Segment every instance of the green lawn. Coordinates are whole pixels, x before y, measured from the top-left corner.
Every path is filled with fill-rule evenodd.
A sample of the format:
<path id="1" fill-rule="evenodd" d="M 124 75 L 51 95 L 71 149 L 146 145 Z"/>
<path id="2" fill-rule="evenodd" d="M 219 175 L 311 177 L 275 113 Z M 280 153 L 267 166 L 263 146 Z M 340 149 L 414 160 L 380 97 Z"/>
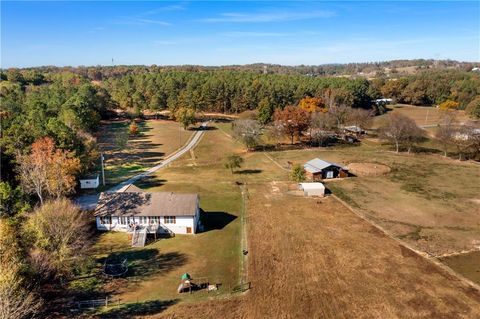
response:
<path id="1" fill-rule="evenodd" d="M 109 122 L 103 124 L 98 135 L 98 140 L 101 151 L 105 154 L 105 168 L 106 182 L 109 185 L 114 185 L 144 171 L 160 162 L 164 158 L 185 144 L 192 134 L 192 131 L 184 130 L 177 122 L 162 120 L 146 120 L 138 123 L 140 134 L 137 136 L 129 136 L 128 129 L 130 122 L 126 121 L 116 122 Z"/>
<path id="2" fill-rule="evenodd" d="M 92 254 L 97 260 L 97 270 L 99 270 L 105 257 L 112 252 L 120 253 L 128 258 L 131 270 L 125 279 L 108 280 L 99 286 L 114 298 L 119 298 L 124 302 L 130 302 L 154 300 L 191 300 L 202 299 L 231 292 L 240 281 L 241 235 L 241 215 L 242 200 L 240 187 L 235 183 L 237 176 L 224 169 L 221 162 L 224 153 L 241 151 L 241 146 L 237 145 L 219 130 L 209 130 L 196 148 L 193 155 L 189 152 L 169 167 L 160 170 L 150 178 L 136 185 L 149 191 L 193 192 L 200 194 L 200 206 L 203 211 L 201 219 L 206 231 L 193 235 L 178 235 L 173 238 L 161 239 L 142 248 L 131 248 L 126 233 L 103 233 L 99 235 L 95 244 L 92 248 Z M 206 277 L 210 283 L 217 283 L 221 285 L 218 292 L 209 294 L 204 291 L 200 291 L 193 294 L 177 294 L 177 288 L 180 282 L 180 276 L 187 271 L 194 278 Z M 249 174 L 237 174 L 241 176 Z"/>
<path id="3" fill-rule="evenodd" d="M 157 299 L 166 300 L 173 298 L 188 299 L 204 298 L 212 295 L 205 292 L 198 292 L 191 295 L 187 294 L 178 295 L 176 290 L 180 282 L 180 276 L 187 271 L 194 278 L 206 277 L 212 283 L 218 283 L 222 285 L 218 293 L 228 293 L 239 281 L 240 235 L 240 225 L 241 195 L 237 186 L 212 184 L 206 185 L 174 183 L 162 186 L 161 191 L 195 192 L 200 194 L 201 201 L 200 205 L 205 212 L 202 216 L 202 222 L 206 228 L 204 232 L 192 236 L 188 235 L 177 235 L 173 238 L 161 239 L 147 245 L 143 248 L 131 248 L 126 233 L 113 232 L 101 234 L 96 244 L 93 248 L 93 252 L 98 260 L 102 261 L 111 252 L 120 253 L 127 257 L 131 269 L 123 285 L 111 293 L 112 298 L 119 298 L 124 302 L 131 302 Z M 123 279 L 116 279 L 123 282 Z"/>

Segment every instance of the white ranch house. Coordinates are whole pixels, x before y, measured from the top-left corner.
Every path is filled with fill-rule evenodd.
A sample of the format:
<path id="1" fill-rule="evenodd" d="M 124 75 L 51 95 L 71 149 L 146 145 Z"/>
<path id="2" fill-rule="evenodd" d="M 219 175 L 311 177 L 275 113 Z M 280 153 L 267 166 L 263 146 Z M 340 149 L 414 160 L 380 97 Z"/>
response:
<path id="1" fill-rule="evenodd" d="M 140 189 L 134 186 L 130 186 L 123 192 L 107 192 L 101 193 L 95 212 L 97 230 L 110 231 L 139 232 L 140 231 L 171 234 L 193 234 L 197 232 L 200 217 L 199 198 L 198 194 L 189 194 L 166 192 L 144 192 Z"/>

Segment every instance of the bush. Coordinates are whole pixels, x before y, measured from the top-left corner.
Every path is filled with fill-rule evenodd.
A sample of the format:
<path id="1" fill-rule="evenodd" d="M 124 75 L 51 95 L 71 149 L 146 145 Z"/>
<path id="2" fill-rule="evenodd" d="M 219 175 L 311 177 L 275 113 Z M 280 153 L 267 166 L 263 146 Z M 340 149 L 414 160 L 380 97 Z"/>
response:
<path id="1" fill-rule="evenodd" d="M 296 182 L 303 182 L 305 179 L 305 171 L 303 167 L 299 164 L 295 164 L 293 167 L 291 174 L 291 179 Z"/>
<path id="2" fill-rule="evenodd" d="M 132 121 L 129 127 L 129 133 L 130 135 L 134 135 L 134 136 L 139 134 L 139 130 L 138 126 L 135 121 Z"/>

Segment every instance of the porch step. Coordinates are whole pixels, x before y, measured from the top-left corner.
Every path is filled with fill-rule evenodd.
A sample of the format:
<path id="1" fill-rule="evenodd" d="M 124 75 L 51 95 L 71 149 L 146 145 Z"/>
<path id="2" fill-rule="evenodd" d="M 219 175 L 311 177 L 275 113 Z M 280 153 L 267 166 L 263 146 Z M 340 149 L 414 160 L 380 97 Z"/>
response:
<path id="1" fill-rule="evenodd" d="M 147 236 L 146 228 L 142 228 L 134 233 L 132 237 L 132 247 L 144 247 L 145 245 L 146 240 Z"/>

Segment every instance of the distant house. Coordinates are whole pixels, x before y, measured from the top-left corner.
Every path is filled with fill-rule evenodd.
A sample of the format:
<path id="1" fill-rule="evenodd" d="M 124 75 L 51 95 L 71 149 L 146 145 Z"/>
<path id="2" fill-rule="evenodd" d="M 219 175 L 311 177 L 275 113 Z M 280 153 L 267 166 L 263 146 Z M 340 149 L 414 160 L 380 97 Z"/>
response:
<path id="1" fill-rule="evenodd" d="M 473 139 L 475 139 L 480 138 L 480 129 L 472 129 L 471 131 L 467 132 L 455 132 L 453 135 L 453 139 L 457 140 L 466 141 Z"/>
<path id="2" fill-rule="evenodd" d="M 305 196 L 318 196 L 322 197 L 325 196 L 325 187 L 322 183 L 318 182 L 314 182 L 312 183 L 299 183 L 299 189 L 303 191 Z"/>
<path id="3" fill-rule="evenodd" d="M 146 192 L 134 186 L 130 186 L 123 192 L 105 192 L 101 193 L 95 212 L 96 224 L 97 229 L 108 231 L 120 231 L 131 232 L 144 230 L 149 233 L 192 234 L 196 233 L 200 215 L 199 198 L 198 194 L 190 194 L 166 192 Z"/>
<path id="4" fill-rule="evenodd" d="M 393 100 L 390 98 L 380 98 L 382 99 L 378 99 L 374 100 L 375 104 L 380 105 L 384 105 L 392 103 Z"/>
<path id="5" fill-rule="evenodd" d="M 343 129 L 344 133 L 353 133 L 357 135 L 364 134 L 366 134 L 366 130 L 365 130 L 358 126 L 344 126 Z"/>
<path id="6" fill-rule="evenodd" d="M 348 169 L 337 164 L 325 161 L 318 158 L 316 158 L 304 164 L 304 168 L 306 172 L 306 176 L 311 180 L 316 181 L 324 179 L 329 179 L 341 177 L 348 177 Z"/>
<path id="7" fill-rule="evenodd" d="M 480 67 L 473 67 L 471 71 L 476 72 L 480 72 Z"/>
<path id="8" fill-rule="evenodd" d="M 83 189 L 96 189 L 99 185 L 99 175 L 97 174 L 98 175 L 86 176 L 80 179 L 80 188 Z"/>

